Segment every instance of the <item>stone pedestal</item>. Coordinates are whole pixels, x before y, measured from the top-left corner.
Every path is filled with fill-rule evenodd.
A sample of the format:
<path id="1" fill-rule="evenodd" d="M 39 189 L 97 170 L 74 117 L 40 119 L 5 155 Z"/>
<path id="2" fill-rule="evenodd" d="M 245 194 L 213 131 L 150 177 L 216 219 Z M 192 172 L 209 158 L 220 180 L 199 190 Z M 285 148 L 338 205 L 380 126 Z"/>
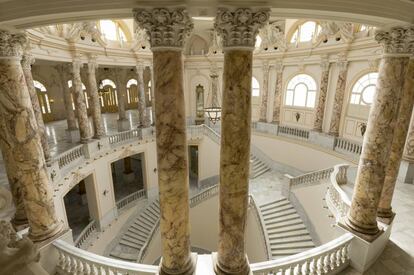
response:
<path id="1" fill-rule="evenodd" d="M 280 124 L 280 113 L 282 101 L 283 85 L 282 87 L 283 71 L 283 66 L 281 62 L 277 62 L 276 67 L 276 82 L 274 96 L 273 112 L 273 116 L 272 123 L 279 124 Z"/>
<path id="2" fill-rule="evenodd" d="M 259 28 L 268 21 L 269 11 L 265 9 L 257 11 L 246 8 L 231 10 L 219 7 L 214 28 L 223 36 L 224 63 L 223 78 L 223 92 L 221 124 L 220 181 L 219 199 L 220 203 L 219 212 L 219 240 L 218 251 L 215 269 L 217 274 L 249 274 L 250 268 L 246 257 L 245 242 L 244 237 L 247 217 L 248 201 L 250 154 L 251 122 L 251 105 L 252 63 L 255 38 Z"/>
<path id="3" fill-rule="evenodd" d="M 173 9 L 156 8 L 151 10 L 141 9 L 134 9 L 134 16 L 138 25 L 150 34 L 150 42 L 153 55 L 154 84 L 153 86 L 156 100 L 155 105 L 158 178 L 160 207 L 160 226 L 162 259 L 160 267 L 160 274 L 192 274 L 195 268 L 195 264 L 190 252 L 189 200 L 188 165 L 188 160 L 185 115 L 185 108 L 183 84 L 183 70 L 182 53 L 184 41 L 193 27 L 190 17 L 184 9 L 177 8 Z"/>
<path id="4" fill-rule="evenodd" d="M 75 143 L 79 142 L 80 138 L 80 134 L 78 129 L 71 130 L 67 129 L 66 132 L 67 138 L 71 143 Z"/>
<path id="5" fill-rule="evenodd" d="M 29 236 L 32 240 L 41 241 L 50 238 L 61 231 L 62 226 L 56 217 L 51 188 L 48 177 L 36 121 L 22 68 L 20 63 L 22 50 L 27 41 L 25 36 L 21 34 L 12 34 L 6 31 L 0 31 L 1 40 L 0 45 L 0 99 L 1 103 L 0 112 L 0 145 L 6 165 L 6 169 L 11 187 L 19 192 L 13 191 L 13 196 L 21 196 L 14 201 L 23 202 L 25 212 L 30 226 Z"/>
<path id="6" fill-rule="evenodd" d="M 384 55 L 381 61 L 375 99 L 371 107 L 367 130 L 364 136 L 363 147 L 357 173 L 351 207 L 346 224 L 355 231 L 366 235 L 367 240 L 372 235 L 376 235 L 379 231 L 377 223 L 377 209 L 380 199 L 385 177 L 385 173 L 391 152 L 391 147 L 394 135 L 394 131 L 397 126 L 397 118 L 403 90 L 404 79 L 406 74 L 409 57 L 401 53 L 401 45 L 411 40 L 404 28 L 392 28 L 389 32 L 379 31 L 376 34 L 376 39 L 383 45 L 384 51 Z"/>

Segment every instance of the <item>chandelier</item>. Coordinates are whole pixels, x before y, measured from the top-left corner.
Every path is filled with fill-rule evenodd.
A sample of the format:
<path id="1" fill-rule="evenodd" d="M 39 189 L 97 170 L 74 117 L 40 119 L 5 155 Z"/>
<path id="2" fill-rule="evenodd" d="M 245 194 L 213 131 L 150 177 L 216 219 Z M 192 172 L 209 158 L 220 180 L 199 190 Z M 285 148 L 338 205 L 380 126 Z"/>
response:
<path id="1" fill-rule="evenodd" d="M 212 73 L 210 76 L 212 79 L 212 106 L 204 108 L 204 110 L 205 114 L 212 123 L 215 124 L 221 119 L 221 112 L 222 108 L 219 106 L 218 101 L 217 95 L 218 83 L 218 76 L 216 73 Z"/>

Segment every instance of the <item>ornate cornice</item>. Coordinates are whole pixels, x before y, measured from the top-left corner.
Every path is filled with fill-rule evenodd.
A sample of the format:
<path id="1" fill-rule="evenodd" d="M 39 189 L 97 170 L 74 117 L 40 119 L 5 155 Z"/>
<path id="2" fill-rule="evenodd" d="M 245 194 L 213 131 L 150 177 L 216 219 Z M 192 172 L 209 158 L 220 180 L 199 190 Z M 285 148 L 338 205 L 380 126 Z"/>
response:
<path id="1" fill-rule="evenodd" d="M 394 27 L 387 31 L 381 30 L 376 30 L 375 37 L 376 41 L 382 45 L 385 54 L 405 54 L 409 55 L 414 54 L 414 26 L 403 26 L 401 27 Z"/>
<path id="2" fill-rule="evenodd" d="M 193 24 L 185 9 L 179 8 L 172 9 L 160 8 L 155 8 L 151 10 L 145 9 L 134 9 L 133 11 L 135 20 L 140 28 L 145 29 L 150 41 L 151 49 L 155 50 L 158 48 L 166 48 L 182 50 L 185 40 L 189 35 L 193 28 Z"/>
<path id="3" fill-rule="evenodd" d="M 239 8 L 233 11 L 226 8 L 219 8 L 217 14 L 214 26 L 221 37 L 224 49 L 229 48 L 238 47 L 254 49 L 256 37 L 261 27 L 268 22 L 270 10 L 268 9 L 262 9 L 255 11 L 249 8 Z"/>
<path id="4" fill-rule="evenodd" d="M 28 40 L 25 34 L 19 33 L 12 33 L 8 31 L 2 30 L 0 30 L 0 58 L 3 57 L 12 57 L 19 58 L 23 55 L 23 51 L 26 47 Z"/>

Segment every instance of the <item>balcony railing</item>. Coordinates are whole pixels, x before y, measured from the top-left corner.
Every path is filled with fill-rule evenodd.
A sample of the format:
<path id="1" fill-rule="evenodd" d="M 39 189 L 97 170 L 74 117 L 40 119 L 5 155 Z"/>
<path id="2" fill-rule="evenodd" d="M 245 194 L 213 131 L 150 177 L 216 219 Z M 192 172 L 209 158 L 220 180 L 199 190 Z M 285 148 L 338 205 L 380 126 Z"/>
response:
<path id="1" fill-rule="evenodd" d="M 58 165 L 60 169 L 68 165 L 76 160 L 80 159 L 84 157 L 84 147 L 83 145 L 79 145 L 75 147 L 70 149 L 67 151 L 57 156 Z"/>
<path id="2" fill-rule="evenodd" d="M 92 220 L 82 231 L 74 242 L 75 246 L 78 248 L 82 248 L 82 246 L 95 231 L 96 233 L 96 224 L 95 220 Z"/>
<path id="3" fill-rule="evenodd" d="M 144 189 L 142 189 L 130 194 L 117 202 L 116 203 L 116 204 L 118 211 L 122 211 L 133 203 L 142 198 L 146 198 L 147 196 L 146 190 Z"/>
<path id="4" fill-rule="evenodd" d="M 285 136 L 289 136 L 301 139 L 305 139 L 305 140 L 309 139 L 309 130 L 291 127 L 289 126 L 279 126 L 278 129 L 278 135 Z"/>
<path id="5" fill-rule="evenodd" d="M 328 169 L 324 169 L 307 173 L 296 177 L 289 177 L 290 186 L 292 187 L 296 186 L 301 185 L 318 182 L 321 180 L 329 178 L 329 177 L 334 169 L 335 168 L 326 168 Z"/>
<path id="6" fill-rule="evenodd" d="M 328 206 L 331 211 L 336 216 L 337 220 L 342 218 L 346 216 L 349 211 L 351 205 L 351 201 L 346 192 L 340 186 L 347 183 L 347 171 L 350 165 L 344 164 L 342 165 L 336 165 L 330 177 L 330 185 L 326 195 L 326 201 Z"/>
<path id="7" fill-rule="evenodd" d="M 337 137 L 335 139 L 334 146 L 334 150 L 340 152 L 345 152 L 353 154 L 360 155 L 362 151 L 362 144 L 361 144 L 357 142 L 348 140 L 343 138 Z"/>
<path id="8" fill-rule="evenodd" d="M 137 138 L 142 139 L 142 133 L 141 129 L 135 129 L 131 130 L 122 132 L 109 136 L 109 142 L 110 144 L 114 144 L 124 142 L 134 138 Z"/>

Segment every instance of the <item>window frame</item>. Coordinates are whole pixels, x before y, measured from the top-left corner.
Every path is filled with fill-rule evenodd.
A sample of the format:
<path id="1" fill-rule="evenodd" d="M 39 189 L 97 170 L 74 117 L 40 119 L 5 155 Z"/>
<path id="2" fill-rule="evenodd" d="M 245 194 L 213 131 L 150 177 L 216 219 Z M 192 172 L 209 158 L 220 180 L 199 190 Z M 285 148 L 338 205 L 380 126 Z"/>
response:
<path id="1" fill-rule="evenodd" d="M 369 87 L 376 86 L 379 74 L 375 71 L 371 71 L 363 74 L 358 77 L 351 87 L 350 92 L 349 100 L 348 102 L 350 105 L 370 107 L 372 105 L 373 101 L 369 103 L 364 100 L 364 93 L 367 89 Z M 375 96 L 375 92 L 373 98 L 373 100 Z M 359 103 L 354 103 L 357 102 Z"/>
<path id="2" fill-rule="evenodd" d="M 290 108 L 303 109 L 314 110 L 316 107 L 318 92 L 318 86 L 316 81 L 314 77 L 307 73 L 298 73 L 291 77 L 287 83 L 285 89 L 285 93 L 284 97 L 283 106 Z M 300 85 L 306 86 L 306 92 L 304 100 L 305 104 L 304 106 L 295 105 L 295 99 L 296 89 Z M 313 93 L 314 95 L 312 107 L 308 107 L 309 95 Z M 291 104 L 286 103 L 290 92 L 291 94 Z M 308 81 L 304 81 L 299 78 L 304 76 L 308 77 Z M 295 81 L 297 83 L 291 83 Z"/>

